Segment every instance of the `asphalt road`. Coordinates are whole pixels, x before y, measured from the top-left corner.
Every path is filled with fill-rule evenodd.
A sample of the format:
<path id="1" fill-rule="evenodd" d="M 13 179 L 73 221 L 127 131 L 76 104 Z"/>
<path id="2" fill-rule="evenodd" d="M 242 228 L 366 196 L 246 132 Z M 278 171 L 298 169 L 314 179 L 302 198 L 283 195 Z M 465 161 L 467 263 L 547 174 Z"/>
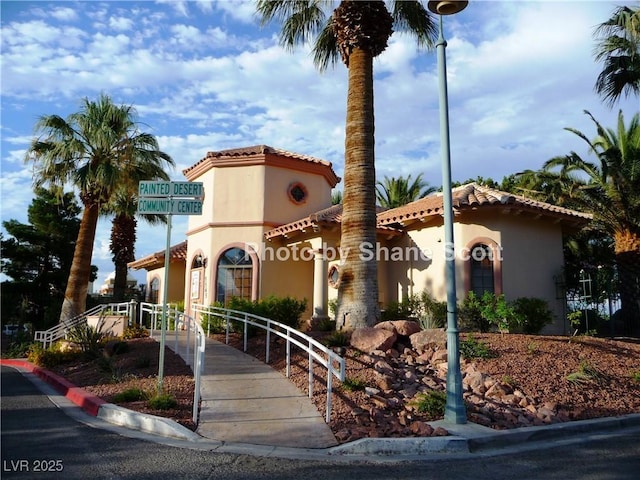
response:
<path id="1" fill-rule="evenodd" d="M 374 479 L 499 479 L 589 480 L 640 479 L 640 429 L 618 435 L 602 435 L 577 443 L 559 442 L 529 451 L 520 451 L 515 445 L 509 452 L 474 454 L 461 457 L 434 456 L 418 461 L 361 461 L 357 462 L 286 459 L 214 452 L 180 446 L 167 446 L 139 434 L 134 438 L 91 426 L 96 424 L 90 417 L 78 413 L 77 407 L 58 407 L 29 380 L 12 368 L 1 367 L 1 477 L 20 479 L 155 479 L 223 479 L 227 480 L 242 479 L 341 479 L 355 480 Z"/>

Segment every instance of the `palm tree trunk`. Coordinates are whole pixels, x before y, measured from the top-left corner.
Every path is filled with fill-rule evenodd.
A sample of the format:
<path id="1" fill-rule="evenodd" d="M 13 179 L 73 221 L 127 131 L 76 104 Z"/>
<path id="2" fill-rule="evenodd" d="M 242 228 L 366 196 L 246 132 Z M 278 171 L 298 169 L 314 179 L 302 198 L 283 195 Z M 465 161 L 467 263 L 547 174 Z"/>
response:
<path id="1" fill-rule="evenodd" d="M 111 236 L 111 248 L 115 269 L 113 297 L 113 302 L 120 302 L 124 300 L 127 285 L 128 263 L 135 260 L 134 252 L 134 248 L 136 237 L 136 222 L 135 218 L 127 214 L 117 214 L 113 221 Z"/>
<path id="2" fill-rule="evenodd" d="M 624 323 L 624 335 L 640 336 L 640 236 L 632 231 L 625 231 L 623 232 L 616 232 L 614 236 L 616 261 L 620 283 L 620 295 L 622 307 L 622 319 Z"/>
<path id="3" fill-rule="evenodd" d="M 374 325 L 379 320 L 377 265 L 377 259 L 370 254 L 375 251 L 376 233 L 374 132 L 373 57 L 369 52 L 356 47 L 349 56 L 347 112 L 345 150 L 344 185 L 341 243 L 344 263 L 341 268 L 338 296 L 337 328 L 350 330 L 361 327 Z"/>
<path id="4" fill-rule="evenodd" d="M 91 262 L 94 242 L 99 214 L 99 208 L 98 204 L 93 203 L 89 205 L 85 205 L 81 221 L 80 228 L 76 242 L 73 259 L 60 316 L 60 323 L 63 323 L 86 311 L 86 301 L 91 271 Z"/>

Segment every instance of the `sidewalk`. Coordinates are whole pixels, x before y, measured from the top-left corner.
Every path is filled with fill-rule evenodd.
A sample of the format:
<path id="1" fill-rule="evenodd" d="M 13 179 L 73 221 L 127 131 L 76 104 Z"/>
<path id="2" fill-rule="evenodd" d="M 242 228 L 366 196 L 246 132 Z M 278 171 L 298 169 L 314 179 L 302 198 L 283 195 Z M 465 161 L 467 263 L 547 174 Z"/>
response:
<path id="1" fill-rule="evenodd" d="M 316 407 L 304 392 L 299 391 L 286 377 L 268 365 L 234 348 L 212 339 L 207 339 L 203 373 L 201 379 L 201 405 L 197 433 L 205 438 L 226 442 L 301 448 L 327 448 L 337 445 L 336 439 Z M 191 358 L 186 358 L 186 335 L 181 333 L 179 353 L 187 363 L 192 364 L 192 350 L 190 354 Z M 165 344 L 174 350 L 173 332 Z"/>

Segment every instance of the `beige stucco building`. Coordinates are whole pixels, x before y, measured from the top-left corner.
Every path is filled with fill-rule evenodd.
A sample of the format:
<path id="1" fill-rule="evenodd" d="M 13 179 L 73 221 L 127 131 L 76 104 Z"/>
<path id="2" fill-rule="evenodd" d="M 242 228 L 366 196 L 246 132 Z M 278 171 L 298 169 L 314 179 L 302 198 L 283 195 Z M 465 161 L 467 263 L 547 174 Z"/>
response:
<path id="1" fill-rule="evenodd" d="M 329 162 L 261 145 L 252 147 L 213 152 L 183 172 L 187 180 L 204 183 L 203 215 L 190 215 L 186 241 L 171 248 L 168 302 L 184 300 L 187 311 L 193 303 L 206 304 L 224 302 L 233 295 L 256 300 L 270 295 L 306 298 L 309 306 L 308 318 L 326 318 L 328 300 L 336 297 L 340 271 L 340 232 L 341 205 L 331 206 L 331 192 L 340 180 Z M 566 333 L 563 298 L 557 298 L 555 277 L 561 274 L 563 263 L 562 233 L 580 228 L 590 220 L 588 215 L 470 183 L 453 190 L 455 255 L 458 299 L 464 298 L 469 291 L 504 293 L 509 301 L 521 297 L 536 297 L 546 299 L 557 320 L 546 329 L 550 333 Z M 434 299 L 441 301 L 446 298 L 445 275 L 446 248 L 444 241 L 442 196 L 436 194 L 395 209 L 379 211 L 377 245 L 363 245 L 357 253 L 367 259 L 377 259 L 381 306 L 427 290 Z M 163 302 L 164 250 L 130 263 L 131 268 L 147 270 L 147 300 Z"/>

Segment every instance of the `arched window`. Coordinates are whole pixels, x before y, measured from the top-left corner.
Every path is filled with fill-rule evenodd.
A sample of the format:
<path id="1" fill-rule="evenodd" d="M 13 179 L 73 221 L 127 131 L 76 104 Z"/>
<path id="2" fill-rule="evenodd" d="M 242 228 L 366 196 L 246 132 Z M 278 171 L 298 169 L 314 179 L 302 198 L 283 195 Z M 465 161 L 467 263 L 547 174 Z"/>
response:
<path id="1" fill-rule="evenodd" d="M 473 291 L 476 295 L 481 296 L 486 292 L 495 293 L 494 286 L 494 262 L 492 249 L 488 245 L 480 243 L 473 246 L 470 253 L 470 291 Z"/>
<path id="2" fill-rule="evenodd" d="M 154 277 L 150 283 L 150 287 L 148 299 L 149 302 L 155 304 L 159 303 L 159 299 L 160 281 L 158 277 Z"/>
<path id="3" fill-rule="evenodd" d="M 244 250 L 238 247 L 234 247 L 227 250 L 220 256 L 217 266 L 217 285 L 216 300 L 221 303 L 226 305 L 232 296 L 250 300 L 252 299 L 253 279 L 253 265 L 250 255 Z"/>

